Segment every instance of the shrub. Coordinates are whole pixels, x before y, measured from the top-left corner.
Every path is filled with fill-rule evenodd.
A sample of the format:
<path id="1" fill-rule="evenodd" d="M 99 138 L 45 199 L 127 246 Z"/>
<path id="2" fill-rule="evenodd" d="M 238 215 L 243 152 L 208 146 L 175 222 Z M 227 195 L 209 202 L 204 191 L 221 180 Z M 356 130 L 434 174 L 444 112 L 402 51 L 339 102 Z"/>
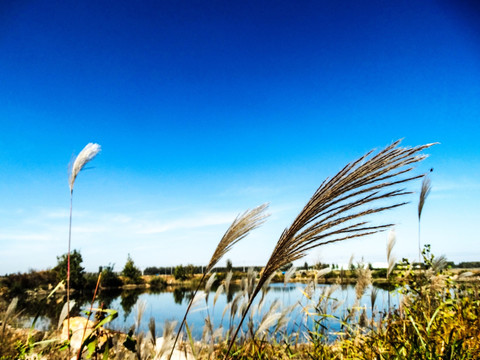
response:
<path id="1" fill-rule="evenodd" d="M 55 285 L 57 282 L 57 273 L 51 270 L 39 271 L 30 270 L 30 272 L 21 274 L 22 273 L 11 274 L 7 275 L 2 279 L 1 286 L 6 288 L 8 292 L 11 296 L 19 295 L 23 294 L 27 290 L 41 289 L 46 290 L 49 285 Z"/>
<path id="2" fill-rule="evenodd" d="M 175 279 L 178 280 L 185 280 L 188 278 L 187 274 L 186 269 L 183 265 L 179 265 L 175 267 L 173 274 Z"/>
<path id="3" fill-rule="evenodd" d="M 375 278 L 381 278 L 385 279 L 387 276 L 387 270 L 386 268 L 383 268 L 379 269 L 372 271 L 372 277 Z"/>
<path id="4" fill-rule="evenodd" d="M 108 265 L 102 269 L 102 278 L 101 283 L 102 287 L 109 288 L 117 288 L 122 286 L 123 285 L 122 281 L 118 275 L 113 271 L 114 267 L 114 265 Z"/>
<path id="5" fill-rule="evenodd" d="M 159 276 L 156 276 L 152 278 L 149 283 L 151 288 L 158 289 L 162 289 L 166 287 L 167 285 L 167 283 L 165 279 Z"/>

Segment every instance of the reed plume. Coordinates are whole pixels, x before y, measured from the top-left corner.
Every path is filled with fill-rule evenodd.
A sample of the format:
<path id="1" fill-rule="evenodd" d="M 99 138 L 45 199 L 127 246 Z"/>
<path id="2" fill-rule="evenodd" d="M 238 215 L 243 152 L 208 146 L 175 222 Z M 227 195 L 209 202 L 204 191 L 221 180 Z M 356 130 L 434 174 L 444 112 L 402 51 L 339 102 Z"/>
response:
<path id="1" fill-rule="evenodd" d="M 421 263 L 421 244 L 420 229 L 421 217 L 423 209 L 426 199 L 430 193 L 431 189 L 431 179 L 427 176 L 429 175 L 425 175 L 422 182 L 418 206 L 418 241 L 419 259 L 419 263 Z"/>
<path id="2" fill-rule="evenodd" d="M 5 330 L 9 319 L 13 314 L 17 306 L 18 302 L 18 297 L 15 297 L 10 303 L 3 317 L 1 330 L 0 334 L 1 332 L 2 338 L 5 334 Z"/>
<path id="3" fill-rule="evenodd" d="M 394 204 L 372 207 L 372 204 L 409 194 L 405 189 L 391 189 L 397 186 L 421 177 L 422 175 L 399 178 L 413 169 L 413 165 L 428 157 L 419 153 L 435 144 L 427 144 L 411 148 L 399 147 L 400 139 L 374 155 L 373 150 L 347 165 L 333 177 L 323 182 L 291 225 L 283 231 L 267 263 L 262 272 L 256 287 L 251 296 L 246 311 L 247 312 L 266 280 L 281 267 L 305 256 L 308 250 L 324 245 L 371 234 L 384 230 L 393 224 L 370 225 L 368 221 L 364 220 L 366 216 L 378 213 L 404 205 L 406 202 L 395 201 Z M 234 334 L 231 339 L 225 358 L 228 358 L 232 346 L 245 318 L 245 314 L 241 319 Z"/>
<path id="4" fill-rule="evenodd" d="M 249 232 L 263 224 L 266 220 L 269 214 L 265 214 L 265 210 L 268 208 L 268 204 L 263 204 L 253 209 L 249 210 L 238 216 L 230 226 L 219 243 L 206 268 L 204 273 L 208 274 L 223 256 L 238 242 L 247 236 Z"/>
<path id="5" fill-rule="evenodd" d="M 69 181 L 70 191 L 73 192 L 74 185 L 76 178 L 81 170 L 82 170 L 87 163 L 94 159 L 96 155 L 100 152 L 101 148 L 99 144 L 93 143 L 88 143 L 84 148 L 78 155 L 72 165 L 70 172 Z"/>
<path id="6" fill-rule="evenodd" d="M 253 209 L 245 211 L 245 212 L 236 218 L 227 230 L 220 241 L 203 273 L 202 277 L 196 289 L 193 294 L 192 300 L 190 301 L 183 319 L 179 327 L 169 358 L 171 359 L 182 328 L 185 323 L 188 313 L 193 304 L 193 300 L 199 289 L 203 283 L 207 274 L 211 271 L 222 257 L 237 243 L 248 235 L 248 233 L 264 223 L 269 215 L 264 212 L 268 208 L 268 204 L 263 204 Z"/>
<path id="7" fill-rule="evenodd" d="M 392 255 L 392 251 L 396 243 L 396 234 L 394 228 L 393 228 L 389 231 L 388 235 L 387 240 L 388 238 L 387 245 L 387 264 L 388 262 L 387 271 L 387 281 L 389 277 L 395 266 L 396 260 L 394 256 Z"/>
<path id="8" fill-rule="evenodd" d="M 70 171 L 69 177 L 70 199 L 69 233 L 68 243 L 67 262 L 67 332 L 67 339 L 70 340 L 70 264 L 71 242 L 72 216 L 73 194 L 74 184 L 77 176 L 87 163 L 94 159 L 95 156 L 100 152 L 101 148 L 99 144 L 93 143 L 88 143 L 84 148 L 78 155 L 72 165 Z M 70 346 L 68 349 L 69 353 L 68 355 L 70 356 Z"/>

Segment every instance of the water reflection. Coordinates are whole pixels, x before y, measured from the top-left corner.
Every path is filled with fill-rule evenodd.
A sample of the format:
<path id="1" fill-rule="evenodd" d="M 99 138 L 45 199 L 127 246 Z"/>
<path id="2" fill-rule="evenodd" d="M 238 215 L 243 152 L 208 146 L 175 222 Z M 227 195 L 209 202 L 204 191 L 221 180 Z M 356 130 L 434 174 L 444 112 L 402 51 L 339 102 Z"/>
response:
<path id="1" fill-rule="evenodd" d="M 135 305 L 141 301 L 145 301 L 146 305 L 144 320 L 140 325 L 140 331 L 148 332 L 148 318 L 154 317 L 158 331 L 162 332 L 165 321 L 178 321 L 182 318 L 193 293 L 192 289 L 184 287 L 168 287 L 161 291 L 157 290 L 150 292 L 146 289 L 124 290 L 102 290 L 98 295 L 95 307 L 99 307 L 103 304 L 105 308 L 113 309 L 119 311 L 119 317 L 108 325 L 115 330 L 127 331 L 135 321 Z M 313 311 L 327 289 L 331 289 L 332 304 L 325 304 L 326 313 L 332 315 L 323 319 L 321 324 L 335 330 L 338 326 L 332 318 L 342 318 L 354 304 L 356 298 L 354 286 L 350 285 L 335 286 L 329 285 L 317 285 L 312 292 L 311 300 L 307 299 L 304 294 L 309 291 L 303 283 L 291 283 L 286 285 L 279 283 L 270 285 L 268 292 L 265 296 L 265 303 L 262 311 L 267 311 L 272 303 L 278 300 L 282 303 L 282 309 L 293 306 L 289 314 L 290 323 L 286 332 L 304 332 L 309 325 L 304 310 L 309 303 Z M 230 321 L 238 322 L 238 314 L 230 315 L 230 307 L 240 290 L 240 286 L 231 283 L 230 291 L 221 293 L 214 302 L 217 289 L 213 288 L 207 301 L 203 301 L 187 316 L 192 328 L 193 336 L 198 339 L 201 337 L 206 315 L 210 314 L 214 328 L 225 327 L 229 326 Z M 52 300 L 45 305 L 41 315 L 43 327 L 56 327 L 61 309 L 65 301 L 64 296 Z M 388 292 L 378 287 L 374 312 L 378 314 L 388 308 Z M 77 303 L 74 309 L 74 315 L 80 314 L 80 310 L 89 308 L 92 295 L 76 298 Z M 367 291 L 358 304 L 371 316 L 372 312 L 372 306 L 371 291 Z M 35 309 L 42 308 L 38 302 L 24 302 L 22 308 L 28 309 L 27 314 L 35 317 Z M 394 291 L 390 297 L 393 306 L 399 303 Z M 332 307 L 334 299 L 338 300 L 338 307 Z M 255 313 L 256 321 L 263 315 L 259 313 Z"/>
<path id="2" fill-rule="evenodd" d="M 111 305 L 114 300 L 120 296 L 121 296 L 122 290 L 123 289 L 108 289 L 104 290 L 101 290 L 98 295 L 98 302 L 104 304 L 104 308 L 108 309 L 111 308 Z"/>
<path id="3" fill-rule="evenodd" d="M 139 297 L 144 291 L 144 289 L 136 289 L 132 290 L 126 290 L 122 291 L 120 297 L 121 297 L 121 301 L 120 303 L 123 310 L 124 321 L 125 320 L 126 320 L 130 314 L 134 306 L 137 302 L 139 298 Z"/>

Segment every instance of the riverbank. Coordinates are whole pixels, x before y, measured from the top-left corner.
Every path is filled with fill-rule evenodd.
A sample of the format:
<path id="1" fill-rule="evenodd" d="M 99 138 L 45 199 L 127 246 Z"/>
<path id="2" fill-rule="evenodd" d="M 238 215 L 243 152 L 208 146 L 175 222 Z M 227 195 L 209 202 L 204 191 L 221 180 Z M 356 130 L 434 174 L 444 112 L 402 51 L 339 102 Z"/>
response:
<path id="1" fill-rule="evenodd" d="M 260 303 L 252 306 L 252 316 L 247 317 L 244 334 L 240 335 L 230 354 L 232 359 L 288 359 L 293 357 L 299 360 L 317 358 L 327 359 L 352 358 L 366 359 L 396 356 L 400 359 L 427 358 L 431 355 L 455 358 L 475 359 L 480 352 L 480 319 L 480 301 L 477 281 L 467 284 L 462 279 L 478 276 L 476 272 L 459 273 L 441 270 L 436 272 L 430 270 L 406 271 L 395 279 L 404 281 L 394 292 L 385 291 L 382 295 L 380 290 L 368 287 L 368 279 L 360 279 L 360 271 L 355 285 L 323 287 L 315 287 L 312 279 L 304 286 L 285 286 L 281 284 L 272 284 L 270 291 L 258 299 Z M 108 292 L 99 291 L 97 302 L 106 302 L 105 312 L 99 312 L 92 320 L 93 333 L 88 351 L 93 355 L 119 359 L 140 356 L 161 359 L 156 343 L 161 333 L 155 328 L 163 323 L 158 319 L 142 325 L 142 315 L 146 309 L 146 299 L 139 300 L 140 289 L 123 289 L 121 301 L 104 298 Z M 223 280 L 218 303 L 221 311 L 215 310 L 215 303 L 210 303 L 208 311 L 189 313 L 187 333 L 180 348 L 191 353 L 198 359 L 223 359 L 230 336 L 245 305 L 245 292 L 249 290 L 247 282 L 242 282 L 237 293 L 227 293 Z M 2 315 L 0 353 L 7 360 L 36 355 L 40 358 L 57 358 L 65 349 L 55 325 L 61 312 L 62 297 L 48 300 L 55 306 L 51 311 L 53 329 L 29 338 L 30 330 L 16 330 L 8 325 L 24 308 L 8 310 Z M 191 291 L 186 288 L 185 292 L 173 290 L 173 294 L 153 295 L 149 300 L 171 319 L 182 319 Z M 166 321 L 162 331 L 163 344 L 172 346 L 171 340 L 175 333 L 175 324 Z M 118 316 L 124 319 L 123 331 L 116 331 L 109 327 Z M 119 314 L 119 304 L 134 315 Z M 165 296 L 175 303 L 176 311 L 163 300 Z M 388 303 L 382 306 L 377 302 L 388 297 Z M 348 294 L 333 293 L 347 288 Z M 286 302 L 282 306 L 274 297 Z M 200 317 L 199 322 L 194 323 L 194 316 Z M 220 321 L 213 314 L 226 318 Z M 177 285 L 166 285 L 178 290 Z M 394 293 L 400 294 L 394 302 Z M 299 318 L 310 322 L 298 322 Z"/>

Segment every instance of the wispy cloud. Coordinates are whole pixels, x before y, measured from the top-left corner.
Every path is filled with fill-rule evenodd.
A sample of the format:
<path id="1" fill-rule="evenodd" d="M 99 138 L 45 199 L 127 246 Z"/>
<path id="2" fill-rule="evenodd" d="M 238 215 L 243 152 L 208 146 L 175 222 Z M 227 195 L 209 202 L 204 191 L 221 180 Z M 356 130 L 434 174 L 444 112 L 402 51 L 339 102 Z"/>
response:
<path id="1" fill-rule="evenodd" d="M 41 241 L 50 240 L 51 238 L 52 237 L 48 234 L 30 233 L 22 234 L 14 233 L 0 233 L 0 241 Z"/>
<path id="2" fill-rule="evenodd" d="M 228 224 L 232 222 L 236 215 L 223 213 L 212 213 L 208 214 L 199 214 L 188 217 L 184 217 L 159 223 L 156 221 L 148 221 L 142 220 L 143 224 L 138 228 L 138 234 L 155 234 L 162 233 L 167 231 L 185 229 L 190 229 L 206 227 L 216 225 Z"/>

